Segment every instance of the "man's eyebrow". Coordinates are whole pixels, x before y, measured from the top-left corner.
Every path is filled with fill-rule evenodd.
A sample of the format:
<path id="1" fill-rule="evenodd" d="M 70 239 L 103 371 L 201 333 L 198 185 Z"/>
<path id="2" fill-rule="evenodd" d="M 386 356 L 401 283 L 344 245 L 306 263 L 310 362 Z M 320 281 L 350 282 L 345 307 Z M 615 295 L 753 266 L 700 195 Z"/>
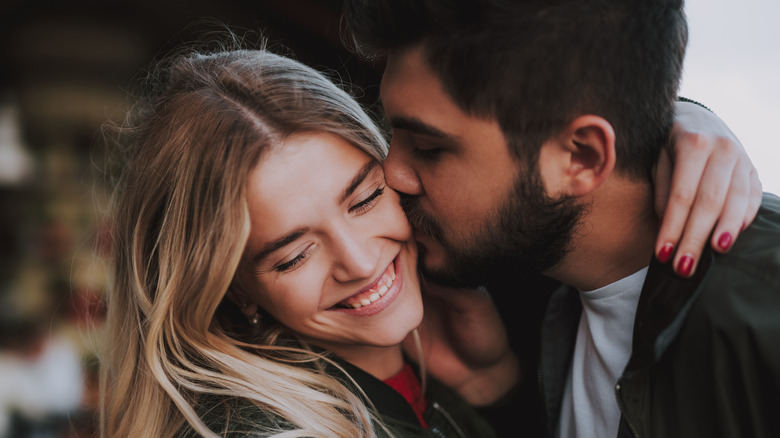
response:
<path id="1" fill-rule="evenodd" d="M 298 228 L 271 242 L 265 245 L 257 254 L 253 259 L 253 264 L 257 264 L 267 257 L 270 254 L 294 241 L 310 230 L 308 228 L 302 227 L 303 228 Z"/>
<path id="2" fill-rule="evenodd" d="M 399 116 L 389 118 L 390 126 L 394 129 L 400 129 L 427 136 L 443 139 L 455 139 L 452 135 L 446 133 L 435 127 L 425 123 L 417 118 L 414 118 Z"/>
<path id="3" fill-rule="evenodd" d="M 371 159 L 358 171 L 345 189 L 338 200 L 339 203 L 343 203 L 347 198 L 353 194 L 355 190 L 365 179 L 373 170 L 380 166 L 379 162 L 373 159 Z"/>

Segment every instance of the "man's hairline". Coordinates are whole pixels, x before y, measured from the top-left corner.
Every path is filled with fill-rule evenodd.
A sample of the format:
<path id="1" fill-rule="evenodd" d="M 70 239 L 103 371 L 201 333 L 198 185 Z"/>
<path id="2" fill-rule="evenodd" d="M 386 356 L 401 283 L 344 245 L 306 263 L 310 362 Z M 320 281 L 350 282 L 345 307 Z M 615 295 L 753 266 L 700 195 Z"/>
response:
<path id="1" fill-rule="evenodd" d="M 447 83 L 439 70 L 434 67 L 430 60 L 429 43 L 426 38 L 421 38 L 415 41 L 389 49 L 382 50 L 380 57 L 385 64 L 383 74 L 389 57 L 393 56 L 419 48 L 421 56 L 427 67 L 440 83 L 442 91 L 451 102 L 462 112 L 467 115 L 490 122 L 495 122 L 501 131 L 505 146 L 512 158 L 518 166 L 526 166 L 524 170 L 518 168 L 518 172 L 523 171 L 533 171 L 540 172 L 540 160 L 541 150 L 544 145 L 566 129 L 571 122 L 578 117 L 587 114 L 583 113 L 572 117 L 555 132 L 548 135 L 532 148 L 533 152 L 528 154 L 527 149 L 516 143 L 522 141 L 509 133 L 502 123 L 496 109 L 491 106 L 492 110 L 485 114 L 474 113 L 461 105 L 459 100 L 455 98 L 446 85 Z M 629 172 L 625 172 L 621 169 L 615 168 L 618 176 L 634 179 Z M 392 123 L 385 113 L 386 118 L 392 128 Z M 384 111 L 384 105 L 380 97 L 380 104 Z M 414 119 L 410 117 L 401 116 L 402 119 Z M 417 119 L 422 124 L 431 126 L 421 120 Z M 452 139 L 454 136 L 445 132 Z"/>

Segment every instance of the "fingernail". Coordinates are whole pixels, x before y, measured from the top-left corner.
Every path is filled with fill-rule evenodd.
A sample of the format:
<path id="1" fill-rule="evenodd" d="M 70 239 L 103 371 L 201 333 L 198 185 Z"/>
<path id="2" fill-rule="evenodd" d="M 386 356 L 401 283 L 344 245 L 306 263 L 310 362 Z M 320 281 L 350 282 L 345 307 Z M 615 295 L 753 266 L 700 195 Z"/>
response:
<path id="1" fill-rule="evenodd" d="M 743 221 L 742 225 L 740 229 L 740 232 L 744 231 L 744 230 L 746 227 L 746 222 Z"/>
<path id="2" fill-rule="evenodd" d="M 687 277 L 691 275 L 694 262 L 693 256 L 689 254 L 685 254 L 679 259 L 677 266 L 677 270 L 678 274 L 684 277 Z"/>
<path id="3" fill-rule="evenodd" d="M 669 261 L 673 252 L 674 248 L 674 244 L 666 242 L 660 250 L 657 256 L 658 260 L 662 263 L 665 263 Z"/>
<path id="4" fill-rule="evenodd" d="M 720 237 L 717 242 L 720 249 L 724 251 L 728 250 L 730 247 L 732 243 L 732 236 L 730 232 L 724 232 Z"/>

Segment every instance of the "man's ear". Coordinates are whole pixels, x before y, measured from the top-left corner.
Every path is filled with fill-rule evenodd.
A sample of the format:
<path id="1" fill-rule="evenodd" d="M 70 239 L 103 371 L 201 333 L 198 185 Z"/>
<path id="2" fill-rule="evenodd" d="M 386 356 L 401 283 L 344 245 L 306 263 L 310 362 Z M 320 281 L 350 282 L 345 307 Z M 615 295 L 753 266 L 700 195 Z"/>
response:
<path id="1" fill-rule="evenodd" d="M 550 194 L 564 194 L 576 197 L 588 195 L 606 181 L 614 169 L 616 158 L 614 130 L 609 122 L 601 117 L 593 115 L 584 115 L 576 118 L 561 132 L 559 137 L 544 144 L 540 156 L 540 171 Z"/>

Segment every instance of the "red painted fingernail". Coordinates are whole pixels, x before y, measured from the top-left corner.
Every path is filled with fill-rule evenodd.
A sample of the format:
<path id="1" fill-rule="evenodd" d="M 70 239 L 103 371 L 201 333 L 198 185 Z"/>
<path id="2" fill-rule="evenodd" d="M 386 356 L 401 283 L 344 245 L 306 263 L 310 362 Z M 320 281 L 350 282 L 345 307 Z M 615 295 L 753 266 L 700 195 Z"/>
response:
<path id="1" fill-rule="evenodd" d="M 678 274 L 684 277 L 687 277 L 691 275 L 694 262 L 693 256 L 689 254 L 685 254 L 679 259 L 677 266 L 677 270 Z"/>
<path id="2" fill-rule="evenodd" d="M 662 263 L 667 263 L 670 259 L 674 249 L 674 245 L 671 243 L 665 243 L 660 250 L 657 256 L 658 260 Z"/>
<path id="3" fill-rule="evenodd" d="M 733 238 L 730 232 L 724 232 L 719 238 L 717 243 L 720 249 L 724 251 L 728 250 L 730 247 L 732 243 Z"/>
<path id="4" fill-rule="evenodd" d="M 742 225 L 740 229 L 740 232 L 744 231 L 744 230 L 746 227 L 746 222 L 743 221 Z"/>

